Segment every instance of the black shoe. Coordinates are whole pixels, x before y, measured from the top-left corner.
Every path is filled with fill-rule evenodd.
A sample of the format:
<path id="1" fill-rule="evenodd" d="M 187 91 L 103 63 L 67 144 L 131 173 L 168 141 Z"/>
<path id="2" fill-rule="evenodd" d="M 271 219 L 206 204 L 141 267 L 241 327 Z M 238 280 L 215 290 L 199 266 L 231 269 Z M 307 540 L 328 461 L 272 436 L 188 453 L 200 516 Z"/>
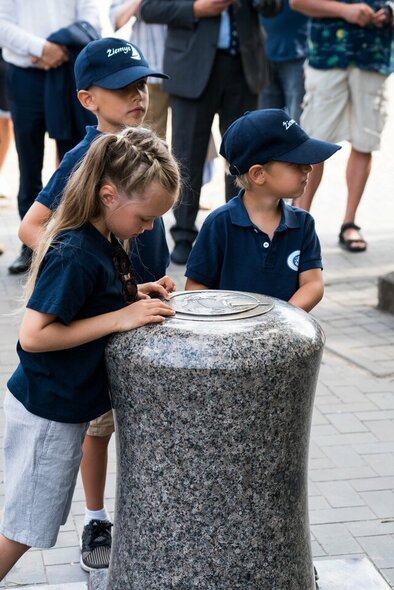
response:
<path id="1" fill-rule="evenodd" d="M 192 249 L 192 243 L 186 240 L 181 240 L 176 243 L 174 248 L 171 254 L 171 261 L 177 264 L 181 265 L 186 264 L 190 253 Z"/>
<path id="2" fill-rule="evenodd" d="M 31 249 L 24 245 L 23 244 L 20 254 L 8 268 L 9 274 L 21 274 L 26 272 L 29 270 L 32 258 L 33 253 Z"/>
<path id="3" fill-rule="evenodd" d="M 86 571 L 93 571 L 99 569 L 105 569 L 109 567 L 112 540 L 111 531 L 112 523 L 106 520 L 98 520 L 94 519 L 89 522 L 89 524 L 84 527 L 81 542 L 81 556 L 80 561 L 82 569 Z"/>

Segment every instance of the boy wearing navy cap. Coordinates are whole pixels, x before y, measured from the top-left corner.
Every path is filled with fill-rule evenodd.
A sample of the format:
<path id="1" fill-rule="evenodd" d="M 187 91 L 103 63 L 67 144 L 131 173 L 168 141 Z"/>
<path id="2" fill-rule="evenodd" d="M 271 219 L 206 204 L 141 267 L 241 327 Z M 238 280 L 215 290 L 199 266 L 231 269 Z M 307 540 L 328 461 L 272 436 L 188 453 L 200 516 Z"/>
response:
<path id="1" fill-rule="evenodd" d="M 303 193 L 313 164 L 324 161 L 340 149 L 338 145 L 310 138 L 286 112 L 280 109 L 266 109 L 246 113 L 229 127 L 223 137 L 220 153 L 228 162 L 229 170 L 242 190 L 239 195 L 209 215 L 203 225 L 188 260 L 185 274 L 187 278 L 185 289 L 224 289 L 254 292 L 280 298 L 309 312 L 321 299 L 324 291 L 320 245 L 311 215 L 305 211 L 288 205 L 283 199 L 294 199 Z"/>
<path id="2" fill-rule="evenodd" d="M 80 53 L 75 64 L 75 74 L 78 97 L 82 105 L 97 116 L 98 126 L 88 126 L 85 138 L 64 156 L 59 167 L 37 197 L 35 202 L 24 217 L 19 230 L 19 236 L 22 242 L 33 249 L 39 241 L 45 225 L 58 205 L 68 178 L 73 168 L 84 156 L 93 140 L 104 132 L 118 132 L 126 126 L 137 126 L 142 123 L 148 109 L 149 97 L 147 86 L 147 77 L 169 78 L 166 75 L 150 68 L 138 47 L 121 39 L 108 37 L 91 42 Z M 164 275 L 169 262 L 169 254 L 163 221 L 159 219 L 155 222 L 153 230 L 141 235 L 133 246 L 131 255 L 133 268 L 137 281 L 142 283 L 158 279 Z"/>
<path id="3" fill-rule="evenodd" d="M 127 41 L 116 38 L 102 38 L 88 44 L 80 53 L 75 64 L 75 74 L 78 97 L 82 105 L 97 116 L 99 125 L 87 127 L 86 137 L 63 157 L 60 165 L 25 216 L 19 230 L 19 237 L 27 245 L 34 249 L 40 240 L 44 227 L 58 206 L 68 179 L 73 169 L 86 153 L 92 141 L 103 133 L 120 131 L 126 126 L 138 126 L 143 122 L 149 103 L 147 76 L 169 78 L 164 74 L 150 68 L 139 48 Z M 111 411 L 91 422 L 85 438 L 81 470 L 86 500 L 84 530 L 82 536 L 81 567 L 87 571 L 108 567 L 111 547 L 111 525 L 104 503 L 104 495 L 107 461 L 107 447 L 114 428 L 113 416 Z M 134 275 L 139 284 L 156 280 L 164 275 L 169 262 L 169 253 L 163 221 L 160 217 L 154 223 L 153 230 L 142 233 L 131 245 L 131 258 Z"/>

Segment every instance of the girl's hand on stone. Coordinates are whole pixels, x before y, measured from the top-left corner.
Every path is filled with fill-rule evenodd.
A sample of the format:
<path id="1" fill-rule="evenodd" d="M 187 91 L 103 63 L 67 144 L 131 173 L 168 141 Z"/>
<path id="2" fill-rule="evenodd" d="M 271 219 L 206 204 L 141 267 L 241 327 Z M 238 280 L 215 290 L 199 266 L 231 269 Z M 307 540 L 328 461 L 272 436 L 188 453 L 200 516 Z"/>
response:
<path id="1" fill-rule="evenodd" d="M 115 312 L 116 318 L 116 332 L 125 332 L 152 323 L 162 323 L 167 317 L 171 317 L 175 315 L 175 311 L 166 304 L 160 300 L 147 297 L 141 300 L 131 304 Z"/>
<path id="2" fill-rule="evenodd" d="M 144 299 L 148 296 L 152 298 L 162 297 L 168 301 L 169 294 L 175 291 L 175 283 L 171 278 L 166 275 L 157 281 L 138 285 L 138 299 Z"/>

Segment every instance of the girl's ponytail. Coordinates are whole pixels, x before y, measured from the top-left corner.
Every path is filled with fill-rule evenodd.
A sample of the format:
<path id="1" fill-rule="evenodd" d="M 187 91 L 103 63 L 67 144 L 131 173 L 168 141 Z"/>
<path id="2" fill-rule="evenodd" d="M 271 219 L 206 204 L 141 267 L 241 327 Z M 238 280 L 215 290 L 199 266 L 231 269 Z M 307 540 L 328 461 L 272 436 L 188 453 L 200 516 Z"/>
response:
<path id="1" fill-rule="evenodd" d="M 48 224 L 44 235 L 34 254 L 31 270 L 25 288 L 25 299 L 29 298 L 33 290 L 39 267 L 49 247 L 60 232 L 79 228 L 88 222 L 98 218 L 103 212 L 98 190 L 109 181 L 121 192 L 127 195 L 131 200 L 142 198 L 144 189 L 154 181 L 158 181 L 168 194 L 174 195 L 174 202 L 179 192 L 180 176 L 177 164 L 165 142 L 148 129 L 138 128 L 127 128 L 118 134 L 103 134 L 94 140 L 84 158 L 74 170 L 67 183 L 62 200 L 55 214 Z"/>

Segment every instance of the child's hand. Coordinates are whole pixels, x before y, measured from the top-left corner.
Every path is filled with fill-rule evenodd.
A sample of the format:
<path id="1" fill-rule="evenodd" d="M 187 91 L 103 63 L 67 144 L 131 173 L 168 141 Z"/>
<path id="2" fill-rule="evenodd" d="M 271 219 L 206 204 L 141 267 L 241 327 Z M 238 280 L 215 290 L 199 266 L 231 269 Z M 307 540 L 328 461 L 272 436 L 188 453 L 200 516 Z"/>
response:
<path id="1" fill-rule="evenodd" d="M 141 300 L 127 306 L 115 312 L 116 316 L 116 332 L 124 332 L 152 323 L 162 323 L 166 317 L 171 317 L 175 315 L 175 311 L 166 304 L 160 300 L 147 297 Z"/>
<path id="2" fill-rule="evenodd" d="M 148 296 L 153 297 L 162 297 L 167 300 L 171 292 L 175 291 L 175 283 L 169 276 L 165 276 L 158 280 L 158 281 L 146 283 L 138 285 L 138 299 L 146 299 Z"/>

